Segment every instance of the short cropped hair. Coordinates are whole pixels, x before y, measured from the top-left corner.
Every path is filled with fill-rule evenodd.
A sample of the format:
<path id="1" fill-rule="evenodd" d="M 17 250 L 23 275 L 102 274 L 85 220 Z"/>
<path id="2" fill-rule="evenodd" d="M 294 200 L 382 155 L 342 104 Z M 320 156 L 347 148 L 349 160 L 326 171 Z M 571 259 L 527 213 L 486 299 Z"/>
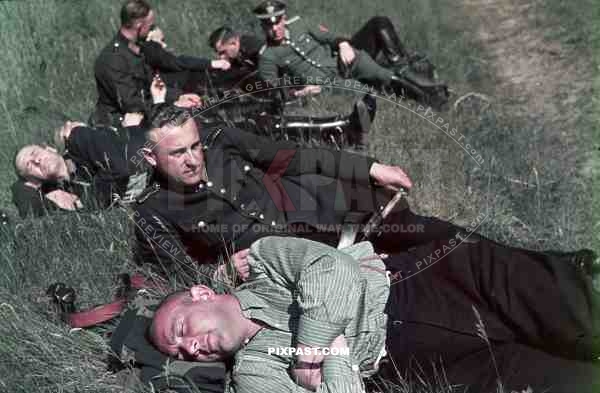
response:
<path id="1" fill-rule="evenodd" d="M 132 27 L 134 21 L 138 19 L 147 17 L 151 10 L 151 6 L 144 0 L 127 0 L 122 6 L 120 15 L 121 21 L 121 25 L 127 27 Z"/>
<path id="2" fill-rule="evenodd" d="M 43 180 L 31 176 L 23 165 L 23 161 L 25 160 L 25 156 L 30 150 L 34 148 L 38 148 L 47 149 L 49 146 L 45 144 L 30 144 L 23 146 L 15 152 L 13 162 L 15 173 L 19 179 L 26 181 L 31 180 Z"/>
<path id="3" fill-rule="evenodd" d="M 192 303 L 190 294 L 188 288 L 183 290 L 179 290 L 168 295 L 159 303 L 155 310 L 158 312 L 161 308 L 174 301 L 181 299 L 182 304 L 187 305 Z M 151 324 L 148 329 L 147 333 L 149 338 L 152 343 L 157 343 L 157 329 L 154 318 L 153 316 Z"/>
<path id="4" fill-rule="evenodd" d="M 146 140 L 153 141 L 154 130 L 162 128 L 166 126 L 173 127 L 177 127 L 182 125 L 193 117 L 189 110 L 175 106 L 175 105 L 163 103 L 153 107 L 147 121 L 144 125 L 146 132 Z"/>
<path id="5" fill-rule="evenodd" d="M 229 26 L 221 26 L 212 32 L 209 36 L 208 42 L 210 47 L 216 51 L 216 46 L 219 41 L 223 43 L 235 37 L 239 37 L 239 33 L 235 31 Z"/>

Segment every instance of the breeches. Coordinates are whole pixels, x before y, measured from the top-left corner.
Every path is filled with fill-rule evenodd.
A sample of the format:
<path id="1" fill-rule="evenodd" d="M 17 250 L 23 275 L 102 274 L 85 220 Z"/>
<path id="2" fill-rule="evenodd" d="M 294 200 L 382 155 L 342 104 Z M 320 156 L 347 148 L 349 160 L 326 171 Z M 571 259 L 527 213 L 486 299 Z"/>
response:
<path id="1" fill-rule="evenodd" d="M 407 243 L 403 246 L 397 246 L 402 240 L 396 241 L 394 250 L 386 250 L 386 245 L 391 247 L 391 233 L 374 240 L 379 252 L 396 252 L 384 260 L 393 277 L 387 311 L 389 318 L 387 348 L 395 367 L 401 372 L 425 374 L 430 379 L 445 373 L 449 383 L 470 386 L 469 391 L 478 392 L 495 391 L 498 373 L 507 391 L 523 390 L 530 385 L 534 391 L 565 392 L 599 392 L 600 368 L 590 362 L 600 356 L 600 319 L 598 294 L 592 289 L 590 278 L 569 262 L 574 253 L 540 252 L 506 246 L 475 235 L 462 242 L 465 232 L 451 224 L 435 219 L 417 216 L 407 210 L 395 217 L 397 223 L 424 225 L 420 232 L 396 236 Z"/>

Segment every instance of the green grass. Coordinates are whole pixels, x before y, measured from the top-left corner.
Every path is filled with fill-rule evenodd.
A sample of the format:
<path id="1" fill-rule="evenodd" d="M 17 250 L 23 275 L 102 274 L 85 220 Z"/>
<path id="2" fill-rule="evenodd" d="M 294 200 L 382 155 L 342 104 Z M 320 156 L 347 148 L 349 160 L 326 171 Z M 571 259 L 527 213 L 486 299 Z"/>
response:
<path id="1" fill-rule="evenodd" d="M 87 120 L 96 98 L 91 66 L 96 55 L 117 30 L 120 0 L 79 2 L 52 0 L 0 1 L 0 39 L 4 50 L 0 62 L 0 117 L 2 138 L 0 182 L 7 186 L 0 190 L 0 206 L 7 208 L 15 222 L 0 233 L 0 391 L 21 392 L 104 392 L 121 391 L 119 378 L 105 373 L 105 341 L 101 331 L 73 332 L 52 318 L 44 299 L 44 289 L 54 281 L 64 281 L 75 287 L 83 307 L 111 299 L 116 274 L 130 270 L 130 230 L 126 215 L 120 211 L 60 215 L 36 221 L 19 221 L 12 207 L 8 187 L 14 180 L 11 161 L 16 148 L 25 143 L 51 140 L 50 130 L 65 118 Z M 582 110 L 574 114 L 576 129 L 562 130 L 549 127 L 548 119 L 521 117 L 505 109 L 504 103 L 512 102 L 514 97 L 494 96 L 492 106 L 484 110 L 476 104 L 467 104 L 460 110 L 441 114 L 480 154 L 485 163 L 478 165 L 450 138 L 413 113 L 381 100 L 369 150 L 380 160 L 404 166 L 416 184 L 410 202 L 418 213 L 440 216 L 465 225 L 482 213 L 486 218 L 481 231 L 494 239 L 531 248 L 566 248 L 597 247 L 600 201 L 593 199 L 594 191 L 599 190 L 598 113 L 600 79 L 595 79 L 593 94 L 579 98 Z M 316 24 L 323 23 L 343 34 L 350 34 L 371 15 L 389 15 L 409 47 L 428 53 L 438 67 L 438 73 L 459 94 L 475 91 L 491 94 L 496 91 L 494 70 L 482 60 L 486 51 L 475 42 L 474 27 L 454 0 L 426 0 L 361 2 L 289 0 L 290 8 Z M 159 24 L 178 53 L 207 54 L 207 34 L 225 21 L 240 27 L 253 19 L 250 13 L 255 1 L 156 0 Z M 546 10 L 535 8 L 537 24 L 547 27 L 549 39 L 557 39 L 587 56 L 599 49 L 600 29 L 589 21 L 587 10 L 599 11 L 587 0 L 567 2 L 548 0 Z M 317 111 L 337 109 L 344 99 L 334 95 L 308 104 L 308 109 Z M 565 131 L 573 142 L 565 145 L 558 136 Z M 590 221 L 590 210 L 596 214 Z"/>

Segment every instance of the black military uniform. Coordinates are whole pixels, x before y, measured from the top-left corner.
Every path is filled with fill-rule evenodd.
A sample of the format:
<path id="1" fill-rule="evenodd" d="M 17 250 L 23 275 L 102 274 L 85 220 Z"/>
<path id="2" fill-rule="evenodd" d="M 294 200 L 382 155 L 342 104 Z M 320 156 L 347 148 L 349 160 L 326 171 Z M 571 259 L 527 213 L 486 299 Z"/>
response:
<path id="1" fill-rule="evenodd" d="M 388 195 L 370 183 L 369 172 L 373 159 L 345 152 L 322 149 L 301 149 L 291 142 L 277 142 L 235 129 L 223 129 L 212 132 L 205 141 L 205 162 L 208 180 L 195 187 L 178 188 L 160 176 L 137 198 L 138 202 L 134 207 L 139 260 L 143 262 L 156 262 L 170 274 L 194 260 L 201 263 L 214 261 L 234 245 L 236 249 L 248 247 L 256 239 L 271 234 L 293 233 L 299 236 L 314 238 L 333 245 L 337 244 L 339 225 L 351 218 L 369 216 L 389 199 Z"/>
<path id="2" fill-rule="evenodd" d="M 46 182 L 36 189 L 28 185 L 22 180 L 17 180 L 11 187 L 13 200 L 22 218 L 28 215 L 41 216 L 60 209 L 51 201 L 45 197 L 48 192 L 59 189 L 75 194 L 82 200 L 84 208 L 91 210 L 110 206 L 117 196 L 124 202 L 130 201 L 145 188 L 147 167 L 139 151 L 145 144 L 144 130 L 138 127 L 131 127 L 118 129 L 110 128 L 91 128 L 82 126 L 74 128 L 66 141 L 64 159 L 73 162 L 73 171 L 68 180 L 57 182 Z"/>
<path id="3" fill-rule="evenodd" d="M 75 182 L 47 182 L 43 184 L 38 188 L 33 187 L 21 179 L 17 179 L 11 186 L 12 201 L 16 205 L 20 218 L 25 218 L 29 216 L 39 217 L 62 210 L 49 199 L 45 197 L 47 194 L 58 189 L 66 191 L 75 194 L 81 199 L 85 194 L 85 187 Z"/>
<path id="4" fill-rule="evenodd" d="M 78 127 L 74 128 L 66 142 L 66 153 L 65 158 L 73 161 L 79 172 L 85 171 L 95 186 L 96 198 L 100 201 L 100 205 L 105 207 L 112 203 L 117 195 L 125 201 L 129 201 L 143 190 L 146 184 L 148 167 L 142 157 L 141 149 L 145 144 L 145 130 L 139 126 L 121 128 L 100 128 Z"/>
<path id="5" fill-rule="evenodd" d="M 264 39 L 258 36 L 250 34 L 242 34 L 239 39 L 240 45 L 238 56 L 231 61 L 231 68 L 224 72 L 215 71 L 210 74 L 211 79 L 210 83 L 212 88 L 230 89 L 235 87 L 243 89 L 248 84 L 252 84 L 257 80 L 256 76 L 256 72 L 258 65 L 260 51 L 264 45 Z"/>
<path id="6" fill-rule="evenodd" d="M 98 99 L 95 111 L 92 117 L 92 124 L 110 126 L 120 124 L 123 114 L 134 112 L 145 112 L 147 107 L 152 101 L 149 89 L 153 77 L 151 68 L 144 60 L 143 56 L 134 52 L 130 47 L 131 42 L 119 32 L 116 36 L 100 53 L 95 63 L 94 70 L 98 95 Z"/>
<path id="7" fill-rule="evenodd" d="M 91 118 L 91 123 L 96 126 L 111 126 L 120 127 L 124 113 L 138 112 L 145 113 L 153 103 L 150 91 L 150 87 L 154 74 L 160 73 L 168 87 L 166 101 L 174 102 L 190 82 L 190 73 L 203 71 L 210 67 L 210 60 L 189 56 L 176 56 L 163 48 L 160 44 L 152 41 L 145 41 L 131 42 L 119 32 L 116 36 L 100 53 L 96 60 L 94 70 L 98 94 L 98 99 L 94 113 Z M 133 50 L 134 45 L 139 48 L 139 53 Z"/>

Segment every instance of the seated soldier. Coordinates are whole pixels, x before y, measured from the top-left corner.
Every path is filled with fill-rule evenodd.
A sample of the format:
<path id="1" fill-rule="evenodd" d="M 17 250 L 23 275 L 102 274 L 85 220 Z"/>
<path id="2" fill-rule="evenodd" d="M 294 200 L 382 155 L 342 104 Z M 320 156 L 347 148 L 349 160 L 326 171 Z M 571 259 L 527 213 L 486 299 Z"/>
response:
<path id="1" fill-rule="evenodd" d="M 600 354 L 600 320 L 598 294 L 591 290 L 590 278 L 560 257 L 502 246 L 484 239 L 459 244 L 444 258 L 413 277 L 391 284 L 387 270 L 402 269 L 455 239 L 444 239 L 419 246 L 411 252 L 388 256 L 384 263 L 367 241 L 339 251 L 323 244 L 295 238 L 265 237 L 233 256 L 243 261 L 245 282 L 227 294 L 217 294 L 207 286 L 195 286 L 167 297 L 156 311 L 150 330 L 150 338 L 159 350 L 173 357 L 201 362 L 233 359 L 231 378 L 226 391 L 240 393 L 313 391 L 334 393 L 365 392 L 362 377 L 371 376 L 378 371 L 397 384 L 405 383 L 412 373 L 434 389 L 482 392 L 513 391 L 594 393 L 600 388 L 600 368 L 594 363 Z M 444 376 L 437 388 L 440 374 Z"/>
<path id="2" fill-rule="evenodd" d="M 433 82 L 421 83 L 410 73 L 412 80 L 407 79 L 408 75 L 405 71 L 409 56 L 398 37 L 392 24 L 387 17 L 376 17 L 371 19 L 351 38 L 338 37 L 329 31 L 326 27 L 310 28 L 298 17 L 288 19 L 286 15 L 286 4 L 276 0 L 268 0 L 257 6 L 253 11 L 260 20 L 267 37 L 267 45 L 261 50 L 258 67 L 259 76 L 271 86 L 279 86 L 283 74 L 301 78 L 303 84 L 334 84 L 338 78 L 354 79 L 380 90 L 390 89 L 397 94 L 403 96 L 408 95 L 416 100 L 430 105 L 438 109 L 447 102 L 447 89 L 445 85 Z M 376 62 L 375 58 L 380 54 L 385 58 L 385 62 Z"/>
<path id="3" fill-rule="evenodd" d="M 220 86 L 244 88 L 244 85 L 253 84 L 258 80 L 257 70 L 260 52 L 263 48 L 265 44 L 264 38 L 249 34 L 243 34 L 227 26 L 222 26 L 212 32 L 209 37 L 209 46 L 214 49 L 219 59 L 230 61 L 232 67 L 228 72 L 220 73 L 220 77 L 213 78 L 213 83 Z M 291 90 L 290 94 L 297 97 L 312 94 L 318 94 L 321 90 L 319 86 L 312 85 L 302 89 Z"/>
<path id="4" fill-rule="evenodd" d="M 221 80 L 212 80 L 218 85 L 222 85 L 228 88 L 235 86 L 240 86 L 240 82 L 247 81 L 255 74 L 257 69 L 259 52 L 264 44 L 264 40 L 260 37 L 249 34 L 243 34 L 226 26 L 222 26 L 213 31 L 209 36 L 208 42 L 210 47 L 214 50 L 219 59 L 228 61 L 231 65 L 230 71 L 221 74 Z"/>
<path id="5" fill-rule="evenodd" d="M 23 218 L 28 215 L 41 216 L 47 211 L 60 210 L 75 210 L 83 208 L 109 207 L 115 200 L 115 195 L 126 201 L 134 197 L 145 186 L 146 168 L 138 153 L 145 142 L 144 131 L 138 127 L 108 128 L 91 128 L 82 123 L 69 121 L 56 130 L 55 141 L 59 147 L 63 147 L 67 150 L 63 156 L 54 148 L 43 145 L 26 145 L 17 152 L 15 159 L 15 168 L 19 179 L 12 186 L 13 200 Z"/>
<path id="6" fill-rule="evenodd" d="M 153 10 L 145 0 L 126 0 L 121 9 L 121 25 L 116 36 L 100 53 L 95 61 L 94 72 L 98 94 L 98 99 L 95 110 L 90 121 L 94 126 L 119 126 L 126 113 L 145 113 L 151 105 L 151 97 L 150 88 L 154 75 L 162 70 L 169 74 L 163 77 L 166 83 L 171 84 L 170 95 L 166 101 L 173 102 L 178 100 L 182 106 L 194 106 L 200 104 L 200 97 L 195 94 L 183 94 L 182 88 L 188 76 L 187 70 L 202 70 L 210 66 L 218 68 L 228 68 L 230 64 L 225 61 L 210 61 L 203 59 L 182 56 L 178 58 L 164 50 L 165 45 L 163 33 L 154 26 L 155 15 Z"/>

